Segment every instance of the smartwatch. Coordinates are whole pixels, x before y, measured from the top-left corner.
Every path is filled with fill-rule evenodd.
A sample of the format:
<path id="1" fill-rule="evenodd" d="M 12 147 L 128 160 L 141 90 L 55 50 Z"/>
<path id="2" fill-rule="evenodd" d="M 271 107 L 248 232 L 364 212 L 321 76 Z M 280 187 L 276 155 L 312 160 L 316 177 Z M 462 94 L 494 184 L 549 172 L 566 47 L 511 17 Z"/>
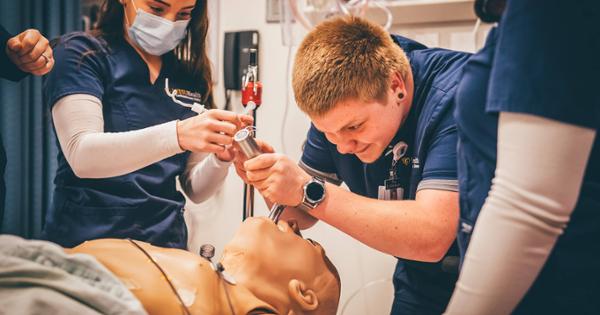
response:
<path id="1" fill-rule="evenodd" d="M 303 197 L 302 202 L 295 208 L 305 211 L 309 211 L 315 208 L 324 200 L 325 196 L 325 182 L 318 177 L 314 177 L 303 186 Z"/>

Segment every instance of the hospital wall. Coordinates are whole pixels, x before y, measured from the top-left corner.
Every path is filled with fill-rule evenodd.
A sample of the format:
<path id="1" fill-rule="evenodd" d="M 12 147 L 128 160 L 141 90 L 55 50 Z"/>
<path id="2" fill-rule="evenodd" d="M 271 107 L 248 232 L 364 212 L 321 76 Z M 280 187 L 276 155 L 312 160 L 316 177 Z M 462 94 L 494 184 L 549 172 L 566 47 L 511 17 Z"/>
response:
<path id="1" fill-rule="evenodd" d="M 215 88 L 215 97 L 220 108 L 224 104 L 222 55 L 224 32 L 257 29 L 260 34 L 260 78 L 264 85 L 263 94 L 263 105 L 257 110 L 257 137 L 271 144 L 278 152 L 282 152 L 282 139 L 286 148 L 285 153 L 297 161 L 300 157 L 302 144 L 309 126 L 309 119 L 296 108 L 290 91 L 290 102 L 287 106 L 287 115 L 283 118 L 286 107 L 286 84 L 290 83 L 286 70 L 288 63 L 288 46 L 283 44 L 280 24 L 266 22 L 266 0 L 211 0 L 213 36 L 210 45 L 217 45 L 215 68 L 217 81 Z M 396 259 L 371 249 L 320 221 L 316 226 L 304 232 L 304 236 L 320 242 L 338 269 L 342 280 L 342 294 L 339 315 L 345 303 L 349 303 L 343 314 L 388 314 L 392 299 L 392 288 L 391 279 Z M 483 26 L 473 35 L 475 22 L 471 0 L 437 1 L 417 1 L 413 0 L 393 6 L 394 20 L 392 32 L 402 34 L 432 46 L 438 46 L 460 50 L 472 51 L 481 46 L 489 26 Z M 216 196 L 200 204 L 194 204 L 188 201 L 186 215 L 189 228 L 190 249 L 197 252 L 201 244 L 210 243 L 216 247 L 218 257 L 225 243 L 232 237 L 242 218 L 243 185 L 232 166 L 225 183 Z M 255 202 L 255 215 L 267 215 L 267 209 L 261 197 L 257 194 Z M 240 94 L 235 92 L 231 100 L 234 110 L 240 111 Z M 349 299 L 357 290 L 361 292 L 349 301 Z M 292 47 L 292 58 L 294 50 L 298 47 Z"/>

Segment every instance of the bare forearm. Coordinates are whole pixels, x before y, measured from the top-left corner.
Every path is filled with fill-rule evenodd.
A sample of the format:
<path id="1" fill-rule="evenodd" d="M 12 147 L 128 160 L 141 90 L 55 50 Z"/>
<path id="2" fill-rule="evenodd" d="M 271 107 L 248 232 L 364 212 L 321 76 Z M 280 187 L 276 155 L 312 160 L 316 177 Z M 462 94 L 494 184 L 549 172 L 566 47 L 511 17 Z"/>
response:
<path id="1" fill-rule="evenodd" d="M 417 192 L 416 201 L 385 201 L 363 197 L 326 182 L 324 201 L 307 213 L 335 227 L 365 244 L 380 251 L 403 258 L 422 261 L 440 261 L 455 238 L 458 221 L 458 192 L 425 188 Z M 247 177 L 266 199 L 282 204 L 296 206 L 302 201 L 303 187 L 310 179 L 310 175 L 289 158 L 279 154 L 263 154 L 243 163 Z"/>
<path id="2" fill-rule="evenodd" d="M 315 217 L 333 226 L 374 249 L 399 257 L 414 260 L 434 262 L 441 259 L 454 240 L 458 218 L 458 194 L 454 192 L 444 192 L 425 190 L 419 192 L 416 200 L 394 201 L 384 201 L 363 197 L 327 183 L 327 197 L 321 205 L 309 213 Z M 436 198 L 437 194 L 441 194 L 442 198 Z"/>

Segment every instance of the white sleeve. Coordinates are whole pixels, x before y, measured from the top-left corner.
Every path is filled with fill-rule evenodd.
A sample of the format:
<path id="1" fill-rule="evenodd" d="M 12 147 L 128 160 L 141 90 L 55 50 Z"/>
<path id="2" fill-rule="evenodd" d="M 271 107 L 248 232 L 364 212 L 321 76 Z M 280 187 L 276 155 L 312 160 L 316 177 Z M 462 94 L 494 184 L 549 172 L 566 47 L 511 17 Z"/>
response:
<path id="1" fill-rule="evenodd" d="M 563 231 L 577 202 L 585 170 L 595 136 L 594 130 L 526 114 L 501 113 L 498 127 L 497 167 L 492 187 L 477 221 L 456 288 L 445 314 L 510 314 L 524 296 L 538 275 L 559 236 Z"/>
<path id="2" fill-rule="evenodd" d="M 105 178 L 123 175 L 137 170 L 176 154 L 183 152 L 178 143 L 176 125 L 177 121 L 172 121 L 162 124 L 138 130 L 112 133 L 104 132 L 104 124 L 101 101 L 96 97 L 85 94 L 74 94 L 62 98 L 56 102 L 52 109 L 53 122 L 62 151 L 67 161 L 76 175 L 81 178 Z"/>
<path id="3" fill-rule="evenodd" d="M 193 202 L 198 203 L 206 200 L 216 193 L 218 189 L 222 186 L 228 173 L 231 162 L 224 162 L 219 160 L 214 154 L 204 153 L 191 153 L 189 157 L 186 169 L 180 177 L 180 183 L 185 193 Z"/>

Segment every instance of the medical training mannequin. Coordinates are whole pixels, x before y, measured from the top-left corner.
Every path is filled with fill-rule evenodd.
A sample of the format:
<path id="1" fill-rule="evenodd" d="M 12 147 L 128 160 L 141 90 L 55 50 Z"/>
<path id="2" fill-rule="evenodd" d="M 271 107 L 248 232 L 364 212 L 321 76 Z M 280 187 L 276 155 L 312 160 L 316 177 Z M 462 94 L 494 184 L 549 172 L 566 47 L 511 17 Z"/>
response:
<path id="1" fill-rule="evenodd" d="M 265 218 L 250 218 L 243 222 L 231 241 L 224 248 L 221 261 L 227 275 L 235 280 L 235 284 L 229 283 L 215 271 L 208 260 L 198 255 L 184 250 L 156 247 L 144 242 L 114 239 L 101 239 L 86 242 L 74 248 L 64 250 L 70 253 L 82 253 L 92 255 L 120 279 L 140 301 L 149 314 L 335 314 L 340 296 L 340 282 L 338 273 L 318 244 L 301 238 L 296 228 L 282 220 L 277 225 Z M 175 293 L 163 275 L 163 270 L 179 297 Z M 151 256 L 154 262 L 150 261 L 147 255 Z"/>

